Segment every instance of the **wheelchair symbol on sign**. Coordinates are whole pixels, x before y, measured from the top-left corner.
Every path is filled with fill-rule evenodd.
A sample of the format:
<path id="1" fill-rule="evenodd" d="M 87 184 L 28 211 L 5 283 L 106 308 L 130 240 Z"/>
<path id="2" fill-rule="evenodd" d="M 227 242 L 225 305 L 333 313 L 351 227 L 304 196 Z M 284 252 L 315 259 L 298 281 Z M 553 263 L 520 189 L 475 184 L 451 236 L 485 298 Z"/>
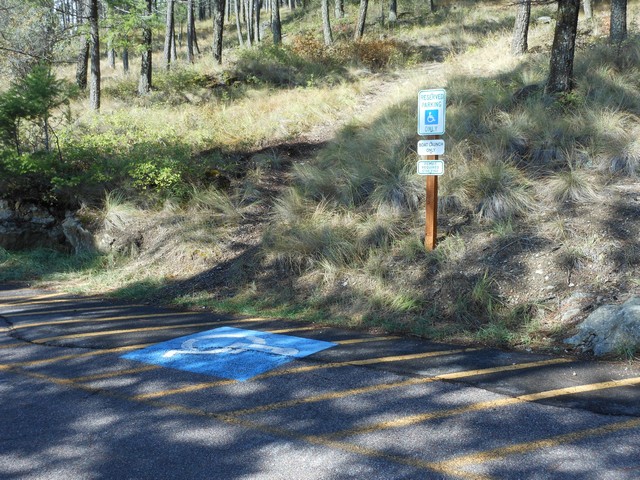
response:
<path id="1" fill-rule="evenodd" d="M 425 111 L 425 124 L 429 125 L 433 125 L 438 123 L 438 111 L 436 110 L 429 110 Z"/>
<path id="2" fill-rule="evenodd" d="M 265 339 L 257 336 L 243 336 L 242 338 L 247 340 L 251 343 L 239 341 L 224 347 L 218 347 L 208 348 L 205 340 L 211 338 L 218 339 L 224 337 L 238 338 L 238 335 L 224 335 L 216 334 L 188 340 L 182 343 L 179 349 L 170 350 L 164 353 L 162 357 L 170 358 L 176 355 L 188 354 L 189 355 L 208 355 L 227 354 L 236 355 L 244 352 L 257 351 L 276 355 L 287 356 L 292 356 L 298 354 L 300 350 L 293 348 L 280 347 L 268 345 Z"/>

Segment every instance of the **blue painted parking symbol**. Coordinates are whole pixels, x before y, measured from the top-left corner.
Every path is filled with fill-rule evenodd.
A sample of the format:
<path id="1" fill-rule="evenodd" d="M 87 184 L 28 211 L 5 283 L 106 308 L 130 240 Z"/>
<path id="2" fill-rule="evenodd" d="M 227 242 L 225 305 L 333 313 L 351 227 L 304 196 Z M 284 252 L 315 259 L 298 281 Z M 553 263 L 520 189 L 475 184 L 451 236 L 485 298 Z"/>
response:
<path id="1" fill-rule="evenodd" d="M 437 125 L 438 123 L 439 110 L 426 110 L 425 113 L 425 125 Z"/>
<path id="2" fill-rule="evenodd" d="M 122 358 L 193 372 L 205 374 L 242 381 L 278 367 L 297 358 L 302 358 L 334 346 L 334 343 L 297 337 L 229 327 L 223 327 L 188 336 L 178 338 L 123 355 Z"/>

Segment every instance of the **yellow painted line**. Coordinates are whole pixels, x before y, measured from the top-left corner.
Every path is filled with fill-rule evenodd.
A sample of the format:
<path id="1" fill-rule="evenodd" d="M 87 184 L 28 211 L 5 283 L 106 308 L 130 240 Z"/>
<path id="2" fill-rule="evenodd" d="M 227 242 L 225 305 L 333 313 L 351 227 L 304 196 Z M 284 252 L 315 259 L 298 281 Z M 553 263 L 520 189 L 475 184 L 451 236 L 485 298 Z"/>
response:
<path id="1" fill-rule="evenodd" d="M 52 383 L 57 385 L 121 400 L 139 403 L 156 408 L 186 415 L 216 420 L 232 425 L 246 428 L 273 436 L 304 442 L 332 449 L 336 449 L 351 453 L 392 462 L 417 468 L 441 472 L 445 471 L 444 467 L 440 467 L 436 464 L 411 457 L 390 454 L 380 450 L 340 441 L 325 439 L 319 436 L 303 434 L 279 427 L 256 423 L 239 417 L 233 417 L 215 413 L 200 409 L 177 404 L 172 404 L 154 400 L 145 399 L 140 396 L 134 397 L 100 388 L 94 388 L 85 384 L 80 384 L 68 379 L 53 377 L 33 372 L 13 370 L 13 373 Z M 476 476 L 478 480 L 484 477 Z"/>
<path id="2" fill-rule="evenodd" d="M 31 311 L 16 313 L 12 313 L 5 315 L 10 318 L 28 316 L 32 316 L 55 315 L 67 313 L 78 313 L 86 311 L 92 312 L 95 311 L 112 309 L 115 310 L 120 309 L 141 308 L 148 307 L 148 305 L 142 304 L 130 304 L 128 305 L 115 305 L 95 306 L 68 308 L 57 310 L 51 310 L 31 312 Z"/>
<path id="3" fill-rule="evenodd" d="M 62 293 L 58 292 L 58 293 L 45 294 L 41 295 L 32 295 L 28 294 L 20 295 L 9 297 L 0 297 L 3 301 L 0 306 L 7 306 L 14 305 L 16 301 L 19 306 L 21 304 L 21 300 L 26 299 L 30 301 L 34 301 L 49 298 L 62 296 L 71 294 L 66 293 Z M 8 301 L 9 303 L 5 303 Z"/>
<path id="4" fill-rule="evenodd" d="M 344 340 L 332 342 L 342 345 L 346 345 L 363 343 L 379 341 L 401 340 L 401 337 L 395 336 L 382 336 L 378 337 L 369 337 Z"/>
<path id="5" fill-rule="evenodd" d="M 432 464 L 435 469 L 445 472 L 452 471 L 458 471 L 465 466 L 483 463 L 493 460 L 498 460 L 513 455 L 520 455 L 535 451 L 575 442 L 588 438 L 606 435 L 622 431 L 640 427 L 640 418 L 633 419 L 614 423 L 602 426 L 559 435 L 553 437 L 522 443 L 457 457 L 446 461 L 438 462 Z"/>
<path id="6" fill-rule="evenodd" d="M 81 300 L 84 301 L 89 300 L 86 298 L 82 298 L 70 297 L 63 299 L 42 300 L 24 301 L 26 302 L 10 303 L 0 304 L 0 307 L 19 307 L 37 305 L 46 305 L 67 302 L 73 302 L 73 301 L 77 302 Z"/>
<path id="7" fill-rule="evenodd" d="M 273 403 L 251 408 L 228 412 L 229 415 L 246 415 L 305 404 L 337 399 L 369 393 L 373 393 L 415 385 L 435 382 L 441 380 L 449 374 L 432 377 L 420 377 L 402 381 L 357 388 L 334 392 L 298 399 Z M 500 406 L 500 402 L 511 403 L 521 403 L 525 400 L 518 400 L 510 398 L 482 403 L 450 410 L 410 416 L 400 419 L 386 422 L 382 422 L 371 425 L 334 433 L 326 436 L 332 438 L 352 435 L 389 428 L 396 428 L 425 421 L 434 418 L 439 418 L 443 416 L 449 416 L 469 411 L 478 410 Z M 495 367 L 486 369 L 463 372 L 456 372 L 457 377 L 462 379 L 462 374 L 469 376 L 484 375 L 494 373 L 501 367 Z M 521 368 L 534 368 L 541 365 L 539 361 L 522 364 Z M 450 349 L 449 353 L 458 351 Z M 385 357 L 389 359 L 394 357 Z"/>
<path id="8" fill-rule="evenodd" d="M 103 373 L 69 378 L 70 381 L 81 383 L 124 376 L 147 372 L 148 371 L 157 370 L 162 368 L 156 365 L 147 365 L 147 366 Z"/>
<path id="9" fill-rule="evenodd" d="M 12 343 L 0 345 L 0 349 L 21 348 L 19 347 L 31 346 L 31 344 L 27 342 L 15 342 L 17 343 Z"/>
<path id="10" fill-rule="evenodd" d="M 333 433 L 327 436 L 332 438 L 353 436 L 388 429 L 405 427 L 428 421 L 467 413 L 525 403 L 564 396 L 613 388 L 636 385 L 640 385 L 640 377 L 568 387 L 501 399 L 483 402 L 451 409 L 407 416 L 389 421 L 382 422 Z"/>
<path id="11" fill-rule="evenodd" d="M 201 315 L 201 313 L 189 312 L 176 312 L 174 313 L 167 313 L 128 315 L 97 318 L 80 318 L 61 320 L 36 322 L 16 324 L 12 326 L 12 330 L 16 330 L 28 328 L 34 328 L 44 326 L 51 326 L 84 323 L 96 323 L 118 321 L 122 321 L 136 319 L 161 318 L 187 316 L 187 315 L 196 316 Z"/>
<path id="12" fill-rule="evenodd" d="M 108 354 L 115 354 L 146 347 L 152 344 L 138 344 L 134 345 L 101 350 L 97 350 L 83 353 L 68 354 L 60 356 L 37 360 L 10 363 L 6 364 L 0 364 L 0 370 L 5 370 L 18 367 L 26 368 L 54 363 L 61 361 L 90 357 Z"/>
<path id="13" fill-rule="evenodd" d="M 422 355 L 425 357 L 430 357 L 442 355 L 449 355 L 466 351 L 464 349 L 431 352 L 426 352 L 423 354 L 412 354 L 405 356 L 381 357 L 370 359 L 328 363 L 303 366 L 286 369 L 279 369 L 264 373 L 251 379 L 252 381 L 256 381 L 268 378 L 286 375 L 304 373 L 312 371 L 351 366 L 358 362 L 357 365 L 363 365 L 403 360 L 408 358 L 406 357 L 416 358 L 415 355 Z M 224 381 L 206 382 L 168 390 L 148 393 L 143 395 L 143 399 L 160 398 L 172 395 L 188 393 L 230 384 L 236 381 Z M 419 380 L 426 382 L 432 381 L 431 378 L 424 378 L 420 377 Z"/>

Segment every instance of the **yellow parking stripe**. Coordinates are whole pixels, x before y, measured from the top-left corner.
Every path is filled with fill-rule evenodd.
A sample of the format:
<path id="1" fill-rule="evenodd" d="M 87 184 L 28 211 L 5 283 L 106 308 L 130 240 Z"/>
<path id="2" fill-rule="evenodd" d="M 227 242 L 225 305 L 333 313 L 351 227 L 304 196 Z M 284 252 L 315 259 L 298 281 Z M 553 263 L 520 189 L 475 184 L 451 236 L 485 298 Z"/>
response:
<path id="1" fill-rule="evenodd" d="M 405 427 L 428 421 L 467 413 L 519 404 L 587 392 L 636 385 L 640 385 L 640 377 L 562 388 L 518 396 L 483 402 L 451 409 L 407 416 L 389 421 L 382 422 L 333 433 L 327 436 L 332 438 L 353 436 L 388 429 Z"/>
<path id="2" fill-rule="evenodd" d="M 118 316 L 98 318 L 78 318 L 62 320 L 47 321 L 15 324 L 12 326 L 12 330 L 16 330 L 28 328 L 34 328 L 44 326 L 53 326 L 73 324 L 84 323 L 95 323 L 130 320 L 135 319 L 135 320 L 153 318 L 158 318 L 188 316 L 188 315 L 195 316 L 201 315 L 200 313 L 190 312 L 175 312 L 171 313 L 141 314 L 134 315 Z"/>
<path id="3" fill-rule="evenodd" d="M 85 301 L 91 299 L 84 298 L 80 299 L 78 298 L 71 297 L 67 298 L 61 299 L 41 300 L 38 300 L 19 302 L 6 303 L 0 304 L 0 307 L 19 307 L 37 305 L 47 305 L 59 303 L 70 302 Z"/>
<path id="4" fill-rule="evenodd" d="M 430 383 L 442 380 L 453 374 L 445 374 L 432 377 L 419 377 L 397 382 L 376 385 L 323 394 L 314 396 L 269 404 L 247 409 L 228 412 L 229 415 L 245 415 L 311 403 L 342 398 L 409 386 Z M 379 423 L 372 425 L 335 433 L 328 435 L 328 437 L 348 436 L 359 433 L 403 426 L 403 421 L 408 424 L 417 423 L 430 419 L 433 415 L 440 415 L 447 416 L 462 413 L 461 409 L 470 409 L 472 406 L 451 410 L 452 413 L 442 413 L 436 412 L 406 417 L 399 420 Z M 462 372 L 455 372 L 456 377 L 484 375 L 500 372 L 503 367 L 493 367 L 487 369 Z M 531 362 L 517 365 L 521 368 L 532 368 L 541 366 L 541 362 Z M 508 403 L 518 403 L 515 399 L 508 398 L 501 400 Z M 475 409 L 492 408 L 493 404 L 488 406 L 477 407 Z M 554 363 L 558 359 L 553 359 L 544 364 Z M 447 353 L 458 353 L 455 349 Z M 501 401 L 483 402 L 486 403 L 496 403 Z M 385 357 L 391 359 L 395 357 Z"/>
<path id="5" fill-rule="evenodd" d="M 38 360 L 0 364 L 0 369 L 6 370 L 11 368 L 20 367 L 26 368 L 54 363 L 61 361 L 97 356 L 107 354 L 127 352 L 128 351 L 146 347 L 152 344 L 136 344 L 138 345 L 133 345 L 108 349 L 90 351 L 90 352 L 70 354 Z"/>
<path id="6" fill-rule="evenodd" d="M 378 450 L 358 445 L 332 440 L 328 440 L 317 436 L 302 434 L 279 427 L 255 423 L 240 417 L 231 417 L 210 412 L 200 409 L 177 404 L 170 404 L 155 400 L 144 399 L 140 396 L 132 397 L 120 393 L 99 388 L 94 388 L 84 384 L 79 384 L 70 380 L 41 374 L 33 372 L 13 370 L 13 373 L 22 375 L 58 385 L 125 401 L 132 401 L 153 407 L 186 415 L 207 418 L 220 421 L 228 424 L 242 427 L 270 435 L 293 440 L 306 442 L 328 448 L 332 448 L 367 457 L 380 459 L 420 469 L 443 471 L 444 467 L 439 470 L 432 468 L 434 464 L 414 458 L 391 454 Z"/>
<path id="7" fill-rule="evenodd" d="M 508 446 L 462 456 L 445 461 L 433 463 L 432 466 L 436 469 L 443 472 L 458 471 L 465 466 L 483 463 L 493 460 L 498 460 L 512 455 L 525 454 L 534 451 L 553 447 L 564 444 L 573 443 L 587 438 L 607 435 L 621 431 L 640 427 L 640 418 L 633 419 L 614 423 L 602 426 L 559 435 L 552 437 Z"/>
<path id="8" fill-rule="evenodd" d="M 426 358 L 441 355 L 449 355 L 466 351 L 464 349 L 457 349 L 453 350 L 428 352 L 421 354 L 412 354 L 405 356 L 379 357 L 370 359 L 327 363 L 322 363 L 284 369 L 279 369 L 267 372 L 252 378 L 251 381 L 257 381 L 268 378 L 286 375 L 304 373 L 312 371 L 333 368 L 337 368 L 354 365 L 354 362 L 358 362 L 357 365 L 363 365 L 388 362 L 393 361 L 401 361 L 407 359 L 416 359 L 415 355 L 422 355 Z M 142 396 L 146 399 L 167 397 L 167 396 L 192 392 L 229 384 L 229 381 L 207 382 L 174 389 L 167 390 L 149 393 Z M 424 378 L 425 382 L 432 381 L 428 378 Z"/>
<path id="9" fill-rule="evenodd" d="M 141 308 L 148 307 L 148 305 L 142 304 L 133 304 L 121 305 L 111 304 L 113 305 L 94 306 L 82 307 L 66 308 L 58 310 L 30 311 L 15 313 L 10 313 L 6 315 L 10 318 L 28 316 L 30 317 L 50 315 L 50 316 L 67 313 L 79 313 L 88 311 L 89 312 L 112 309 L 115 310 L 122 309 Z"/>
<path id="10" fill-rule="evenodd" d="M 148 371 L 157 370 L 162 368 L 156 365 L 148 365 L 142 367 L 127 369 L 96 374 L 69 378 L 70 381 L 81 383 L 94 381 L 99 380 L 112 378 L 140 373 L 143 373 Z"/>
<path id="11" fill-rule="evenodd" d="M 214 413 L 195 408 L 146 399 L 140 396 L 132 397 L 120 393 L 79 384 L 74 381 L 26 371 L 20 371 L 12 368 L 13 373 L 20 374 L 59 385 L 123 400 L 139 402 L 147 405 L 188 415 L 204 417 L 282 437 L 307 442 L 313 444 L 389 461 L 431 471 L 473 479 L 485 479 L 490 477 L 461 470 L 466 466 L 503 458 L 510 455 L 522 454 L 567 443 L 575 442 L 586 438 L 605 435 L 640 427 L 640 419 L 633 419 L 543 439 L 466 455 L 439 462 L 430 462 L 411 457 L 392 454 L 359 445 L 314 435 L 309 435 L 272 426 L 251 422 L 240 417 Z"/>
<path id="12" fill-rule="evenodd" d="M 0 307 L 5 306 L 11 306 L 15 304 L 20 305 L 25 304 L 20 301 L 26 298 L 29 302 L 33 302 L 39 300 L 66 295 L 68 296 L 68 293 L 59 293 L 54 293 L 38 295 L 27 294 L 10 297 L 0 297 L 3 301 L 0 303 Z M 18 303 L 12 303 L 16 301 Z"/>
<path id="13" fill-rule="evenodd" d="M 379 337 L 370 337 L 350 339 L 349 340 L 335 341 L 334 343 L 345 345 L 357 344 L 362 343 L 380 341 L 401 340 L 401 337 L 395 336 L 381 336 Z"/>

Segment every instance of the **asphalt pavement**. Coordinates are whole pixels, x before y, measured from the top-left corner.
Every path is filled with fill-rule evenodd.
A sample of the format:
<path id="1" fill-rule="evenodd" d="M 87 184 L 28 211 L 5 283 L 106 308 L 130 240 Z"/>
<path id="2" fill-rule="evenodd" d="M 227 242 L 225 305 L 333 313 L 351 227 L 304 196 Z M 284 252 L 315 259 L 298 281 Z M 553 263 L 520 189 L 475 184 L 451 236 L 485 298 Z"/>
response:
<path id="1" fill-rule="evenodd" d="M 0 285 L 0 478 L 5 479 L 471 479 L 640 479 L 640 367 L 624 362 L 579 361 L 574 358 L 447 345 L 409 337 L 368 333 L 284 320 L 220 315 L 210 312 L 184 311 L 32 289 L 17 285 Z"/>

